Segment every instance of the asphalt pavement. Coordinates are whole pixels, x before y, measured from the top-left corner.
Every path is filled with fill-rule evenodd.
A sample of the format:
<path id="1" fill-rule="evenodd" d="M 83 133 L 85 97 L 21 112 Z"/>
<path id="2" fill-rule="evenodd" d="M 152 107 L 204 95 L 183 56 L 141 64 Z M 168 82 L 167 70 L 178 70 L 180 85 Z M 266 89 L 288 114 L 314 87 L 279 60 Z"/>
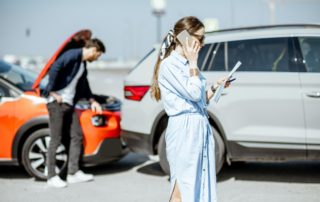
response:
<path id="1" fill-rule="evenodd" d="M 5 202 L 66 202 L 156 202 L 168 202 L 170 185 L 168 176 L 165 175 L 160 168 L 157 156 L 150 157 L 134 153 L 130 153 L 121 160 L 115 163 L 92 167 L 84 168 L 84 172 L 95 174 L 95 180 L 87 183 L 71 184 L 67 188 L 61 189 L 49 188 L 44 181 L 37 181 L 27 175 L 23 168 L 8 166 L 0 166 L 0 201 Z M 292 162 L 290 163 L 237 163 L 230 166 L 225 166 L 218 176 L 218 196 L 219 202 L 320 202 L 320 162 Z"/>

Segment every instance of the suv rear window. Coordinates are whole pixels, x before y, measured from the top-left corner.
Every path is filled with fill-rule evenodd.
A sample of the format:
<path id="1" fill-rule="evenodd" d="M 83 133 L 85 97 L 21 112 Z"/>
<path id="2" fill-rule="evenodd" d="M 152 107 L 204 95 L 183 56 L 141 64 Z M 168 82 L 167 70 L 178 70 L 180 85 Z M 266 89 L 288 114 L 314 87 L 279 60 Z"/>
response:
<path id="1" fill-rule="evenodd" d="M 152 54 L 156 49 L 154 48 L 151 50 L 138 62 L 129 72 L 130 73 L 140 65 L 144 60 L 148 58 L 148 56 Z"/>

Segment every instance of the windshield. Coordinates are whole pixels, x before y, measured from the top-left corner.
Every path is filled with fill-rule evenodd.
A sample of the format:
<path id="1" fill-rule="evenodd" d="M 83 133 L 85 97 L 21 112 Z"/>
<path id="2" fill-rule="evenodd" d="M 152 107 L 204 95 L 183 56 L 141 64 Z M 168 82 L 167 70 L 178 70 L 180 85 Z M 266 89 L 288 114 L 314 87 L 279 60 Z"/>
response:
<path id="1" fill-rule="evenodd" d="M 34 82 L 37 77 L 37 74 L 31 70 L 23 68 L 19 66 L 7 63 L 3 61 L 0 61 L 0 76 L 8 80 L 24 91 L 27 91 L 32 90 L 32 86 Z M 46 86 L 47 82 L 48 82 L 46 77 L 44 80 L 43 78 L 40 84 L 40 89 L 42 89 Z"/>

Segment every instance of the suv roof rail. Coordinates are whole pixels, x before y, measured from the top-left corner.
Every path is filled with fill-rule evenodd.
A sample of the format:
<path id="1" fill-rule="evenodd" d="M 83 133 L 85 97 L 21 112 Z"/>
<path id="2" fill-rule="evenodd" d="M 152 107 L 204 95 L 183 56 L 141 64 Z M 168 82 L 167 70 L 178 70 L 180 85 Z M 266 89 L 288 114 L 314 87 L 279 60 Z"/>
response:
<path id="1" fill-rule="evenodd" d="M 206 34 L 214 33 L 218 33 L 231 31 L 248 30 L 264 29 L 275 28 L 292 28 L 296 27 L 313 28 L 320 28 L 320 24 L 280 24 L 276 25 L 270 25 L 252 26 L 243 27 L 231 28 L 218 30 L 214 31 L 206 32 Z"/>

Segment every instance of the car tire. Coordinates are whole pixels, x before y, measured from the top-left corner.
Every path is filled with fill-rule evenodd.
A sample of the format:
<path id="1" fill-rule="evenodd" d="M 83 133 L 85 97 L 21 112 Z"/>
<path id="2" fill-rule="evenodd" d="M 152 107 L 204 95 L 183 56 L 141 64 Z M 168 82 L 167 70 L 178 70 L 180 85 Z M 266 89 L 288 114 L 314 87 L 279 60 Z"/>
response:
<path id="1" fill-rule="evenodd" d="M 37 179 L 42 180 L 47 180 L 47 168 L 46 164 L 48 147 L 49 147 L 50 137 L 49 135 L 50 133 L 48 128 L 44 128 L 36 131 L 31 134 L 26 140 L 23 146 L 21 157 L 22 159 L 22 163 L 25 169 L 29 174 Z M 67 156 L 65 148 L 63 145 L 60 145 L 57 150 L 56 158 L 57 164 L 56 171 L 58 175 L 61 170 L 65 169 L 67 162 Z"/>
<path id="2" fill-rule="evenodd" d="M 225 160 L 225 146 L 223 141 L 220 135 L 217 130 L 213 127 L 212 128 L 211 126 L 214 137 L 215 143 L 215 151 L 216 169 L 216 173 L 218 174 L 222 168 L 224 164 Z M 166 174 L 170 174 L 170 170 L 168 161 L 166 155 L 166 151 L 165 134 L 166 130 L 165 129 L 161 135 L 158 146 L 158 150 L 160 165 L 163 170 Z"/>
<path id="3" fill-rule="evenodd" d="M 215 144 L 215 152 L 216 170 L 216 174 L 218 174 L 221 170 L 225 162 L 225 146 L 222 138 L 221 137 L 220 133 L 213 127 L 211 127 L 213 133 Z"/>
<path id="4" fill-rule="evenodd" d="M 165 136 L 166 130 L 164 130 L 161 135 L 158 146 L 159 162 L 161 167 L 165 174 L 169 174 L 170 172 L 169 163 L 167 159 L 166 152 L 166 145 Z"/>

